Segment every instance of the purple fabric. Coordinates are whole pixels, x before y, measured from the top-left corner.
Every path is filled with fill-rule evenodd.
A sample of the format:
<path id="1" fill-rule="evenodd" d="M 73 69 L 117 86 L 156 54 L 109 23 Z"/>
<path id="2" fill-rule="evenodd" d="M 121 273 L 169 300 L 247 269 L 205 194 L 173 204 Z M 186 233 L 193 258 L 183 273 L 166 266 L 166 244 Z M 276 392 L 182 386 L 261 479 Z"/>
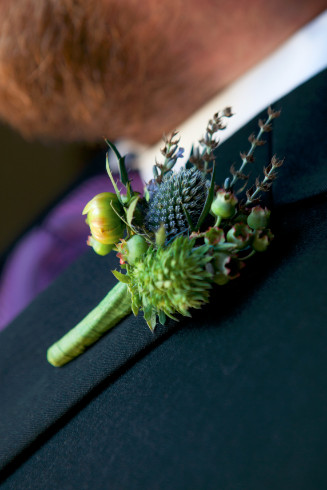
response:
<path id="1" fill-rule="evenodd" d="M 85 217 L 81 213 L 85 204 L 97 194 L 103 192 L 113 192 L 113 187 L 106 174 L 90 178 L 73 191 L 56 206 L 47 216 L 41 224 L 31 229 L 17 244 L 5 263 L 1 279 L 0 292 L 0 330 L 6 327 L 33 299 L 39 293 L 43 290 L 74 260 L 87 250 L 86 240 L 89 233 L 89 229 L 85 222 Z M 138 174 L 134 172 L 129 174 L 133 181 L 133 189 L 139 192 L 143 191 L 143 184 Z"/>

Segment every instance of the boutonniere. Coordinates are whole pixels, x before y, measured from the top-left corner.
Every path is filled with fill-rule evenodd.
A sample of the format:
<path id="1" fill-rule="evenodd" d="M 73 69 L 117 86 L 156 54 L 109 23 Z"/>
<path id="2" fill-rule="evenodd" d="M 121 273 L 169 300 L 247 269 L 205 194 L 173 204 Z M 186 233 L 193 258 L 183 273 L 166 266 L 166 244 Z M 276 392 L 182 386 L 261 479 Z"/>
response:
<path id="1" fill-rule="evenodd" d="M 230 175 L 218 186 L 215 181 L 215 151 L 218 146 L 217 133 L 225 128 L 225 120 L 233 115 L 231 109 L 227 108 L 215 114 L 208 124 L 204 136 L 192 150 L 192 154 L 184 168 L 174 172 L 174 166 L 183 153 L 176 132 L 165 138 L 162 150 L 163 162 L 154 164 L 152 180 L 145 185 L 144 197 L 133 191 L 125 164 L 125 160 L 111 142 L 106 142 L 118 160 L 121 184 L 126 188 L 124 194 L 119 190 L 110 169 L 108 151 L 106 158 L 106 169 L 115 191 L 98 194 L 85 206 L 83 213 L 90 228 L 88 243 L 98 254 L 105 255 L 114 250 L 117 254 L 120 270 L 112 271 L 118 282 L 102 301 L 77 325 L 48 349 L 47 358 L 53 366 L 62 366 L 76 357 L 128 314 L 142 314 L 149 328 L 153 331 L 158 323 L 165 324 L 167 317 L 177 321 L 179 316 L 191 316 L 192 308 L 200 308 L 210 300 L 211 290 L 214 284 L 221 286 L 238 277 L 246 262 L 257 253 L 261 253 L 266 250 L 273 238 L 269 225 L 270 210 L 260 204 L 260 198 L 271 186 L 283 161 L 274 156 L 264 169 L 262 177 L 258 177 L 253 187 L 247 188 L 247 176 L 244 172 L 246 167 L 253 162 L 255 149 L 264 143 L 263 134 L 272 130 L 271 121 L 279 116 L 280 112 L 269 108 L 267 121 L 259 120 L 258 134 L 249 136 L 250 147 L 247 153 L 241 153 L 241 163 L 239 168 L 232 167 Z"/>

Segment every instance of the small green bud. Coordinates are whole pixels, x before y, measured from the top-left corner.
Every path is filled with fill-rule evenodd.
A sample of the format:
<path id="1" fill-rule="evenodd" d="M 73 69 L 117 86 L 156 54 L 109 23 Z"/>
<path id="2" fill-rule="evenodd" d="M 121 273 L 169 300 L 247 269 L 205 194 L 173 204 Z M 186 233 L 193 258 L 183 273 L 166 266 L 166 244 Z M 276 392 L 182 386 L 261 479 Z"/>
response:
<path id="1" fill-rule="evenodd" d="M 149 202 L 150 198 L 150 194 L 148 189 L 146 186 L 144 189 L 144 197 L 147 202 Z"/>
<path id="2" fill-rule="evenodd" d="M 153 173 L 154 179 L 157 179 L 159 175 L 158 169 L 157 165 L 154 165 L 153 168 Z"/>
<path id="3" fill-rule="evenodd" d="M 211 208 L 211 212 L 216 216 L 225 219 L 231 218 L 235 213 L 238 200 L 234 194 L 230 191 L 227 191 L 223 189 L 219 189 L 216 194 L 216 196 L 212 203 Z"/>
<path id="4" fill-rule="evenodd" d="M 129 201 L 129 199 L 127 195 L 121 194 L 121 199 L 124 205 L 128 203 Z"/>
<path id="5" fill-rule="evenodd" d="M 118 215 L 123 213 L 122 207 L 116 195 L 117 194 L 105 192 L 97 195 L 90 201 L 88 202 L 83 211 L 82 214 L 87 214 L 86 223 L 90 226 L 90 230 L 93 238 L 98 242 L 105 245 L 111 245 L 117 242 L 124 235 L 125 225 Z"/>
<path id="6" fill-rule="evenodd" d="M 255 232 L 254 238 L 252 244 L 253 249 L 258 252 L 261 252 L 266 251 L 269 245 L 273 239 L 274 237 L 270 230 L 262 231 L 263 230 L 259 230 Z"/>
<path id="7" fill-rule="evenodd" d="M 95 252 L 99 255 L 104 256 L 106 255 L 113 249 L 114 245 L 106 245 L 101 243 L 96 240 L 91 236 L 89 236 L 87 241 L 87 245 L 91 246 Z"/>
<path id="8" fill-rule="evenodd" d="M 141 258 L 148 249 L 148 245 L 146 241 L 143 236 L 139 235 L 135 235 L 130 238 L 130 239 L 126 241 L 126 259 L 129 264 L 133 266 L 138 259 Z"/>
<path id="9" fill-rule="evenodd" d="M 249 227 L 249 226 L 243 223 L 236 223 L 227 233 L 226 237 L 228 242 L 236 244 L 239 249 L 243 249 L 247 247 L 249 244 L 252 238 L 253 232 Z"/>
<path id="10" fill-rule="evenodd" d="M 166 233 L 164 225 L 165 224 L 161 224 L 161 225 L 155 234 L 155 238 L 156 246 L 158 247 L 163 246 L 166 240 Z"/>
<path id="11" fill-rule="evenodd" d="M 269 224 L 270 212 L 271 211 L 266 208 L 262 208 L 261 206 L 257 206 L 252 209 L 250 214 L 247 219 L 247 222 L 250 227 L 255 230 L 261 230 L 267 228 L 268 224 Z"/>

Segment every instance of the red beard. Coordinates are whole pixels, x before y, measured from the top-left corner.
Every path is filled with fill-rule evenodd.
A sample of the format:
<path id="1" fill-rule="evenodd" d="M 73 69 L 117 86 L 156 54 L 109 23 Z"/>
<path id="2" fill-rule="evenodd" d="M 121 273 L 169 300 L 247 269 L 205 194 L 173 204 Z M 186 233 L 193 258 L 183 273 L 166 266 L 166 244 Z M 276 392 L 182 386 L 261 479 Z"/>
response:
<path id="1" fill-rule="evenodd" d="M 125 137 L 148 143 L 155 142 L 163 133 L 173 129 L 214 94 L 267 54 L 296 29 L 324 8 L 325 0 L 292 0 L 285 5 L 284 0 L 277 0 L 271 4 L 265 0 L 240 0 L 236 6 L 222 0 L 196 0 L 163 2 L 159 0 L 105 0 L 94 2 L 87 0 L 2 0 L 0 10 L 0 116 L 28 137 L 61 140 L 97 141 L 106 136 L 112 139 Z"/>

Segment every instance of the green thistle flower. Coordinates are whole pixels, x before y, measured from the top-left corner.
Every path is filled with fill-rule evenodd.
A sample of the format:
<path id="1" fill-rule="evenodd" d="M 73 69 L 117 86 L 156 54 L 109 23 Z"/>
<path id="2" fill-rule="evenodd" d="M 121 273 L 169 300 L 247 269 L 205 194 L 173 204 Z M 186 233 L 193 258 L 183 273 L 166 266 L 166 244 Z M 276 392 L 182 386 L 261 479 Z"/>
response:
<path id="1" fill-rule="evenodd" d="M 127 268 L 129 279 L 128 284 L 132 299 L 132 309 L 135 316 L 141 308 L 144 312 L 144 316 L 151 330 L 155 328 L 156 320 L 158 314 L 160 323 L 164 323 L 166 315 L 175 320 L 174 314 L 179 313 L 185 316 L 191 316 L 188 310 L 192 308 L 199 308 L 209 300 L 209 291 L 212 281 L 212 275 L 205 267 L 212 257 L 207 254 L 210 247 L 206 244 L 194 249 L 195 240 L 190 240 L 186 237 L 177 237 L 169 247 L 157 249 L 150 248 L 143 258 L 132 267 Z"/>
<path id="2" fill-rule="evenodd" d="M 208 192 L 209 182 L 203 177 L 202 173 L 194 168 L 189 169 L 183 169 L 176 173 L 168 173 L 164 176 L 163 181 L 154 191 L 149 203 L 149 208 L 146 219 L 148 228 L 152 231 L 156 232 L 163 223 L 167 237 L 167 241 L 179 234 L 186 233 L 189 229 L 189 225 L 186 213 L 194 226 L 196 225 L 206 200 Z"/>

